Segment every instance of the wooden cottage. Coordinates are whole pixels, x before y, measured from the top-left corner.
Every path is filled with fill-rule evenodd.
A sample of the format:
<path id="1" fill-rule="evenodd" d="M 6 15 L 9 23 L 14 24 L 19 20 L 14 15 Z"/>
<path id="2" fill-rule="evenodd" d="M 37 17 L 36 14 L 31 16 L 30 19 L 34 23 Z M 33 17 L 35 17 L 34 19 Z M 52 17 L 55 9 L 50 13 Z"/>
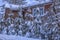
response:
<path id="1" fill-rule="evenodd" d="M 49 1 L 44 1 L 46 2 L 42 1 L 40 4 L 40 1 L 33 1 L 30 3 L 26 1 L 25 4 L 15 5 L 17 4 L 10 4 L 10 3 L 5 5 L 5 16 L 6 20 L 9 16 L 10 15 L 12 15 L 13 18 L 18 17 L 20 11 L 22 14 L 24 18 L 26 13 L 33 14 L 35 14 L 37 11 L 38 9 L 41 16 L 45 14 L 47 10 L 48 12 L 49 10 L 49 9 L 52 5 L 52 1 L 51 0 Z"/>

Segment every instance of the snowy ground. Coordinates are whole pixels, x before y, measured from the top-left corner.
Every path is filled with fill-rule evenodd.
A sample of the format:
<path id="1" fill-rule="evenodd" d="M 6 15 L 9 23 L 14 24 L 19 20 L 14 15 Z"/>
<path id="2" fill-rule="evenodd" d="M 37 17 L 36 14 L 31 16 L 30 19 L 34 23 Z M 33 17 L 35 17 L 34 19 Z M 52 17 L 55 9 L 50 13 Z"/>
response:
<path id="1" fill-rule="evenodd" d="M 1 35 L 0 33 L 0 40 L 40 40 L 38 39 L 29 38 L 17 36 L 9 35 L 10 36 L 6 35 Z"/>

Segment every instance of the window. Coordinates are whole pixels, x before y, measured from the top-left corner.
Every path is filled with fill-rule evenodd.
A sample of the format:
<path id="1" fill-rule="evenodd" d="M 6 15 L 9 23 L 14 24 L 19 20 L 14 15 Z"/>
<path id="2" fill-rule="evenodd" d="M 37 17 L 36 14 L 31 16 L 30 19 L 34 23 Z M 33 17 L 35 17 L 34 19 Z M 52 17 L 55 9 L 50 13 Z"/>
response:
<path id="1" fill-rule="evenodd" d="M 35 9 L 34 7 L 32 12 L 34 16 L 35 16 L 37 9 L 36 11 L 36 7 Z"/>
<path id="2" fill-rule="evenodd" d="M 41 15 L 39 16 L 43 16 L 44 14 L 44 7 L 40 7 L 38 11 L 37 8 L 34 8 L 33 11 L 33 15 L 36 16 L 39 14 Z"/>
<path id="3" fill-rule="evenodd" d="M 40 9 L 40 15 L 42 16 L 44 13 L 44 8 L 42 6 Z"/>
<path id="4" fill-rule="evenodd" d="M 36 9 L 38 8 L 34 8 L 32 13 L 33 13 L 34 16 L 38 16 L 36 15 L 40 12 Z"/>

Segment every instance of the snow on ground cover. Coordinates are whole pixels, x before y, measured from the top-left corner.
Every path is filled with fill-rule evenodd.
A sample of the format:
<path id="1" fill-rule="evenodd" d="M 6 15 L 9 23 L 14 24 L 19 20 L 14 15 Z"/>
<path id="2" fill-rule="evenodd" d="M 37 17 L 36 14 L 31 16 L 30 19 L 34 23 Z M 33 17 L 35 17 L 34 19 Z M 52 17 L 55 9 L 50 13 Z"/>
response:
<path id="1" fill-rule="evenodd" d="M 28 38 L 19 36 L 9 35 L 1 35 L 0 33 L 0 40 L 40 40 L 38 39 Z"/>

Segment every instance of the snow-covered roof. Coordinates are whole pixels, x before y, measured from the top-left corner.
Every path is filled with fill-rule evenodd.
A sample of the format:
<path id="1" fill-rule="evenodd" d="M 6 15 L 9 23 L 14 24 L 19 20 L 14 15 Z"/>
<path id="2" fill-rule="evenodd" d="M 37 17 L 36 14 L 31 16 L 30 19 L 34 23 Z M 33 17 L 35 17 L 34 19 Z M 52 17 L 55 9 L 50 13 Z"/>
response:
<path id="1" fill-rule="evenodd" d="M 10 6 L 7 2 L 5 5 L 5 8 L 10 8 Z"/>
<path id="2" fill-rule="evenodd" d="M 31 6 L 42 4 L 50 2 L 53 2 L 50 0 L 38 0 L 40 1 L 32 0 L 26 0 L 26 2 L 25 0 L 26 4 L 23 4 L 22 7 L 26 7 Z"/>
<path id="3" fill-rule="evenodd" d="M 6 3 L 5 6 L 5 8 L 10 8 L 12 10 L 18 10 L 19 9 L 19 5 L 17 5 Z"/>
<path id="4" fill-rule="evenodd" d="M 19 5 L 16 5 L 10 4 L 10 9 L 14 10 L 18 10 L 19 9 Z"/>
<path id="5" fill-rule="evenodd" d="M 16 10 L 20 8 L 18 7 L 25 8 L 23 7 L 28 7 L 38 5 L 50 2 L 53 2 L 50 0 L 38 0 L 40 1 L 32 0 L 24 0 L 26 1 L 22 1 L 26 3 L 18 5 L 7 3 L 5 3 L 5 8 L 11 8 L 9 9 Z"/>

